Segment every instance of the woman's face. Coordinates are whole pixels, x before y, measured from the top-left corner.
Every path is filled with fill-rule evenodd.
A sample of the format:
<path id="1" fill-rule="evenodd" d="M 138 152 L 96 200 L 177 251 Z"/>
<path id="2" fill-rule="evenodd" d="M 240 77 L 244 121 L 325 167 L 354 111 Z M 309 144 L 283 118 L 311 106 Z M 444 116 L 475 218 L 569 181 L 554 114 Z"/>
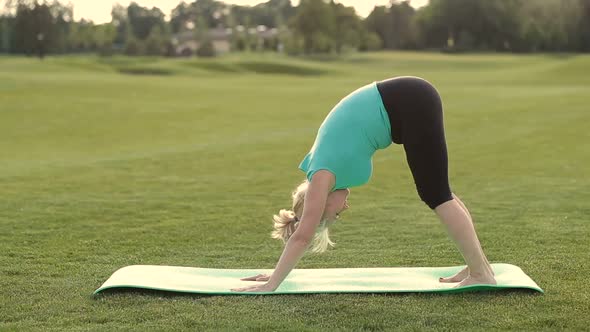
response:
<path id="1" fill-rule="evenodd" d="M 333 220 L 337 219 L 340 213 L 345 210 L 349 208 L 347 198 L 350 193 L 350 189 L 340 189 L 334 191 L 329 194 L 327 199 L 326 206 L 324 212 L 324 219 Z"/>

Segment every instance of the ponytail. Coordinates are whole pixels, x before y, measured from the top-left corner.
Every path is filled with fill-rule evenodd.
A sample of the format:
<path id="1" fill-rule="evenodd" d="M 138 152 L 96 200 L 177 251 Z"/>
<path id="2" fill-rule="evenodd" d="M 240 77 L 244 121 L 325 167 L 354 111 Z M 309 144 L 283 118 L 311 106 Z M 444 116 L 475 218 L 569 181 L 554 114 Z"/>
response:
<path id="1" fill-rule="evenodd" d="M 274 229 L 271 233 L 271 237 L 275 239 L 281 239 L 285 244 L 295 231 L 299 225 L 299 221 L 300 217 L 303 213 L 303 205 L 309 182 L 305 181 L 299 185 L 292 194 L 293 204 L 292 210 L 281 209 L 278 214 L 273 216 L 273 222 Z M 314 236 L 311 247 L 311 251 L 315 253 L 323 253 L 330 247 L 334 247 L 335 243 L 329 238 L 329 232 L 328 227 L 332 224 L 326 220 L 322 220 Z"/>

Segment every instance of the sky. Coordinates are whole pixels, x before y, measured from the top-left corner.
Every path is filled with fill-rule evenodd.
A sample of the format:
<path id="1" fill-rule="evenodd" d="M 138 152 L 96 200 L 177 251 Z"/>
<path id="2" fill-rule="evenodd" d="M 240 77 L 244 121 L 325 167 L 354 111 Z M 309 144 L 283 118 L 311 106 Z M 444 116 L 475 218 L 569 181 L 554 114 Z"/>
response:
<path id="1" fill-rule="evenodd" d="M 108 0 L 63 0 L 59 2 L 66 4 L 70 1 L 74 6 L 74 19 L 79 20 L 83 18 L 92 20 L 97 24 L 103 23 L 111 21 L 111 9 L 113 4 L 118 3 L 124 6 L 128 6 L 131 1 L 127 0 L 114 1 Z M 371 12 L 375 5 L 384 5 L 389 3 L 389 0 L 335 0 L 347 6 L 354 6 L 358 14 L 365 18 Z M 171 12 L 182 0 L 135 0 L 135 2 L 144 7 L 159 7 L 166 15 L 170 15 Z M 222 1 L 229 4 L 246 5 L 255 5 L 260 3 L 267 2 L 267 0 L 224 0 Z M 418 7 L 426 4 L 428 0 L 412 0 L 411 4 L 415 7 Z M 0 0 L 0 8 L 3 8 L 6 0 Z M 292 0 L 293 4 L 297 5 L 300 0 Z M 190 3 L 193 0 L 184 2 Z"/>

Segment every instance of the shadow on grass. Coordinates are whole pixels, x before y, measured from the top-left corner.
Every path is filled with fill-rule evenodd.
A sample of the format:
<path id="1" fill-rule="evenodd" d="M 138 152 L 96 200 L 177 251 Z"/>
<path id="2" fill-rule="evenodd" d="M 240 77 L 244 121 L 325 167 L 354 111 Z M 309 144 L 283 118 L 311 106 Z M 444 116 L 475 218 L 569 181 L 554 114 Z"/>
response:
<path id="1" fill-rule="evenodd" d="M 569 53 L 563 52 L 565 53 L 547 53 L 542 56 L 548 59 L 551 59 L 566 60 L 574 58 L 578 56 L 580 54 L 573 53 Z"/>
<path id="2" fill-rule="evenodd" d="M 212 60 L 198 60 L 184 63 L 185 66 L 196 68 L 212 72 L 223 73 L 249 73 L 282 75 L 299 76 L 317 76 L 329 73 L 329 71 L 324 69 L 316 68 L 295 63 L 285 63 L 269 61 L 249 61 L 227 62 Z"/>
<path id="3" fill-rule="evenodd" d="M 175 73 L 171 70 L 162 68 L 144 67 L 138 66 L 136 67 L 120 67 L 115 69 L 119 72 L 123 74 L 138 75 L 145 75 L 166 76 L 172 75 Z"/>
<path id="4" fill-rule="evenodd" d="M 97 294 L 93 294 L 93 299 L 99 299 L 122 295 L 137 296 L 149 296 L 163 298 L 208 298 L 220 295 L 208 294 L 203 294 L 184 292 L 177 292 L 158 290 L 147 289 L 127 287 L 121 287 L 119 288 L 113 288 L 104 290 Z"/>
<path id="5" fill-rule="evenodd" d="M 298 76 L 315 76 L 322 75 L 328 73 L 328 71 L 320 69 L 314 68 L 293 64 L 270 62 L 246 61 L 242 62 L 236 63 L 236 66 L 245 70 L 261 74 L 280 74 Z"/>
<path id="6" fill-rule="evenodd" d="M 186 62 L 184 65 L 187 66 L 205 70 L 210 71 L 225 73 L 232 73 L 239 72 L 240 69 L 227 63 L 217 62 L 215 61 L 200 60 L 196 61 Z"/>
<path id="7" fill-rule="evenodd" d="M 99 57 L 97 61 L 99 63 L 106 64 L 112 66 L 121 66 L 137 64 L 145 64 L 154 63 L 160 60 L 158 57 L 152 57 L 148 56 L 142 57 L 118 56 L 110 56 L 105 57 Z"/>
<path id="8" fill-rule="evenodd" d="M 522 296 L 543 296 L 543 294 L 537 291 L 531 289 L 517 288 L 511 289 L 499 289 L 489 290 L 467 291 L 461 291 L 446 293 L 435 292 L 431 293 L 391 293 L 383 294 L 388 296 L 393 295 L 416 296 L 424 297 L 445 296 L 461 297 L 466 298 L 481 299 L 481 297 L 509 297 L 517 295 Z"/>

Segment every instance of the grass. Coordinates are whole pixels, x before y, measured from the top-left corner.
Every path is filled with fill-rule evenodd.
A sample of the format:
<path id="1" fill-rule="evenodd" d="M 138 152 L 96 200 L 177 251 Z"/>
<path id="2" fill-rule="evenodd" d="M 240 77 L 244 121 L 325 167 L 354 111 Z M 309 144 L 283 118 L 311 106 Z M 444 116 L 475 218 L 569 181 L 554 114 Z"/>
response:
<path id="1" fill-rule="evenodd" d="M 289 331 L 346 330 L 364 331 L 391 330 L 588 330 L 587 311 L 590 306 L 590 293 L 587 289 L 590 182 L 587 169 L 590 162 L 588 96 L 590 92 L 590 56 L 445 55 L 422 53 L 376 53 L 351 56 L 334 61 L 299 60 L 269 55 L 234 55 L 214 60 L 138 58 L 51 57 L 42 62 L 28 58 L 0 57 L 0 296 L 0 330 L 282 330 Z M 145 292 L 121 292 L 92 297 L 92 293 L 119 267 L 135 264 L 153 264 L 221 268 L 272 268 L 281 252 L 281 243 L 270 240 L 271 215 L 289 206 L 289 193 L 304 176 L 296 167 L 312 144 L 317 128 L 331 107 L 344 95 L 365 83 L 397 75 L 422 75 L 436 85 L 444 99 L 452 186 L 470 209 L 489 260 L 520 265 L 546 292 L 543 296 L 527 292 L 501 292 L 445 295 L 423 294 L 395 295 L 321 295 L 254 297 L 187 296 Z M 307 255 L 297 267 L 304 268 L 462 265 L 463 261 L 432 212 L 418 199 L 400 146 L 376 153 L 372 182 L 351 192 L 351 208 L 332 231 L 337 247 L 324 255 Z M 121 74 L 121 68 L 131 68 L 146 75 Z"/>

